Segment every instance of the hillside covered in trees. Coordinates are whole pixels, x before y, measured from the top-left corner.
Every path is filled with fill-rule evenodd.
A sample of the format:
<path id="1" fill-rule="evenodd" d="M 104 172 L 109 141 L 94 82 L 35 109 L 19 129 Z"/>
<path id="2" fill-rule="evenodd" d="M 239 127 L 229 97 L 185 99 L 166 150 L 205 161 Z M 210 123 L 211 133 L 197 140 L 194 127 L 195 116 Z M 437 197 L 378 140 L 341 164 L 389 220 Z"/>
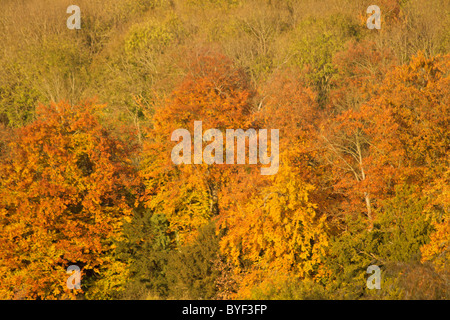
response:
<path id="1" fill-rule="evenodd" d="M 76 0 L 1 0 L 0 13 L 0 299 L 450 299 L 450 257 L 450 1 L 441 0 Z M 171 153 L 177 143 L 170 137 L 176 129 L 186 129 L 196 140 L 193 123 L 200 120 L 204 131 L 215 128 L 225 135 L 226 129 L 279 129 L 277 173 L 261 175 L 263 163 L 174 163 Z M 375 4 L 381 8 L 381 29 L 367 28 L 367 7 Z M 67 7 L 75 4 L 81 8 L 81 29 L 69 29 Z M 73 264 L 81 268 L 81 289 L 69 289 L 67 268 Z M 375 265 L 381 269 L 381 289 L 369 289 L 367 267 Z M 274 138 L 268 147 L 274 152 Z"/>

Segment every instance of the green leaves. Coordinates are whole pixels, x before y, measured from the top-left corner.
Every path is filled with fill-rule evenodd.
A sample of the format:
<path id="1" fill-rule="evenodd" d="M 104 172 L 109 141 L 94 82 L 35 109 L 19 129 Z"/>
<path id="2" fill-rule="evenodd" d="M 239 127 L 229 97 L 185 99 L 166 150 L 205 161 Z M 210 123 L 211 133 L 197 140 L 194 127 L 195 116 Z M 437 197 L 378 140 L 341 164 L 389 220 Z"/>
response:
<path id="1" fill-rule="evenodd" d="M 167 16 L 163 21 L 151 20 L 140 24 L 136 24 L 131 27 L 128 35 L 125 41 L 125 50 L 128 54 L 140 50 L 150 50 L 158 53 L 162 53 L 166 47 L 179 41 L 183 38 L 186 31 L 181 20 L 176 15 L 172 14 Z"/>

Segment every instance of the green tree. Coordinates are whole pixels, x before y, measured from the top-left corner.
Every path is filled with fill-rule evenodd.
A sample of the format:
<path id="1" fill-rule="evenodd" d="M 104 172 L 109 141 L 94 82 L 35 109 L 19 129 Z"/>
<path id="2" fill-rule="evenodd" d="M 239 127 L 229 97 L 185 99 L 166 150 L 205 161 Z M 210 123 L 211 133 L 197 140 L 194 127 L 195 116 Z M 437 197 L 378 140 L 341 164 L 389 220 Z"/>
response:
<path id="1" fill-rule="evenodd" d="M 363 226 L 362 219 L 348 219 L 348 230 L 335 237 L 331 243 L 326 265 L 332 276 L 326 283 L 329 290 L 335 292 L 334 298 L 354 299 L 361 298 L 369 298 L 372 294 L 366 287 L 366 270 L 371 265 L 378 265 L 386 276 L 382 285 L 385 290 L 379 292 L 378 298 L 400 298 L 405 297 L 406 287 L 402 287 L 406 282 L 399 278 L 405 269 L 423 268 L 420 264 L 420 247 L 426 243 L 432 230 L 429 217 L 423 212 L 428 199 L 421 195 L 416 188 L 406 185 L 396 187 L 396 195 L 391 199 L 385 201 L 379 210 L 372 230 L 368 230 Z"/>
<path id="2" fill-rule="evenodd" d="M 119 258 L 128 265 L 129 275 L 128 282 L 124 287 L 124 291 L 117 296 L 120 298 L 131 299 L 167 298 L 169 294 L 169 283 L 166 276 L 169 253 L 175 248 L 174 238 L 174 234 L 168 232 L 169 223 L 163 214 L 154 214 L 151 210 L 143 208 L 136 209 L 132 220 L 124 225 L 124 239 L 118 243 L 117 249 Z"/>
<path id="3" fill-rule="evenodd" d="M 219 238 L 216 232 L 215 222 L 211 222 L 200 228 L 198 236 L 193 243 L 182 247 L 177 250 L 172 251 L 168 261 L 167 270 L 167 276 L 170 286 L 171 296 L 175 298 L 204 299 L 214 299 L 217 293 L 216 281 L 220 273 L 215 266 L 216 259 L 219 259 Z"/>

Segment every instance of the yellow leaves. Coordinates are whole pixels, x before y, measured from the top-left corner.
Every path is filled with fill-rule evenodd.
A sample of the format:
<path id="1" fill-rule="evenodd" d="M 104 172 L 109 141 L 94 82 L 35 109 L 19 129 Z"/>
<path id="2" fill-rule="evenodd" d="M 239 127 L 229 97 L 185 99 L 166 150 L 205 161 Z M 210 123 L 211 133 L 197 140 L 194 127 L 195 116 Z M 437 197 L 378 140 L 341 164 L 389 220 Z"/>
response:
<path id="1" fill-rule="evenodd" d="M 129 270 L 126 264 L 122 262 L 114 260 L 110 260 L 106 267 L 101 267 L 103 268 L 95 270 L 101 275 L 101 279 L 94 284 L 86 294 L 87 299 L 111 299 L 114 293 L 123 290 L 123 285 L 127 280 L 129 276 Z"/>
<path id="2" fill-rule="evenodd" d="M 436 266 L 438 270 L 444 271 L 448 266 L 450 259 L 450 219 L 448 213 L 444 217 L 442 222 L 434 222 L 435 232 L 431 234 L 431 242 L 421 247 L 422 257 L 422 261 L 432 261 Z"/>
<path id="3" fill-rule="evenodd" d="M 308 194 L 313 187 L 301 181 L 288 166 L 282 166 L 270 185 L 260 190 L 249 202 L 241 204 L 242 212 L 235 212 L 230 214 L 226 221 L 227 233 L 221 240 L 221 249 L 224 254 L 231 257 L 234 261 L 247 260 L 255 265 L 262 263 L 268 267 L 267 271 L 280 270 L 284 272 L 289 272 L 302 277 L 312 273 L 320 265 L 324 248 L 328 245 L 326 233 L 325 217 L 317 218 L 313 206 L 309 201 Z"/>
<path id="4" fill-rule="evenodd" d="M 132 217 L 130 216 L 125 216 L 124 219 L 125 222 L 130 223 L 132 221 Z"/>

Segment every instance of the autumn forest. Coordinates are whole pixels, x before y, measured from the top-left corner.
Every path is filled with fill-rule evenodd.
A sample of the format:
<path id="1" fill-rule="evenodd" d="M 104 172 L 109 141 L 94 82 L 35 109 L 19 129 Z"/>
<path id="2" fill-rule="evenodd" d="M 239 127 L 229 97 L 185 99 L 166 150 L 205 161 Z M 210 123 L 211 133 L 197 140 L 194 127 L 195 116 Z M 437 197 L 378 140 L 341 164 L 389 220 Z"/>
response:
<path id="1" fill-rule="evenodd" d="M 254 299 L 263 300 L 344 299 L 428 299 L 450 299 L 450 1 L 443 0 L 1 0 L 0 13 L 0 299 L 107 299 L 136 300 L 178 299 L 209 300 Z M 268 161 L 195 161 L 194 150 L 199 142 L 205 160 L 209 142 L 194 135 L 194 123 L 201 121 L 203 131 L 225 133 L 229 129 L 279 132 L 279 140 L 269 139 L 266 152 L 277 156 L 275 174 L 263 174 Z M 171 135 L 179 128 L 192 135 L 192 162 L 173 163 L 173 151 L 178 142 Z M 81 28 L 68 29 L 69 5 L 80 7 Z M 369 5 L 380 7 L 381 28 L 368 28 Z M 69 265 L 79 268 L 79 286 L 69 287 Z M 376 288 L 370 285 L 368 267 L 379 270 L 381 278 Z M 215 156 L 224 156 L 228 150 L 215 148 Z M 253 151 L 249 141 L 242 149 L 249 155 Z"/>

